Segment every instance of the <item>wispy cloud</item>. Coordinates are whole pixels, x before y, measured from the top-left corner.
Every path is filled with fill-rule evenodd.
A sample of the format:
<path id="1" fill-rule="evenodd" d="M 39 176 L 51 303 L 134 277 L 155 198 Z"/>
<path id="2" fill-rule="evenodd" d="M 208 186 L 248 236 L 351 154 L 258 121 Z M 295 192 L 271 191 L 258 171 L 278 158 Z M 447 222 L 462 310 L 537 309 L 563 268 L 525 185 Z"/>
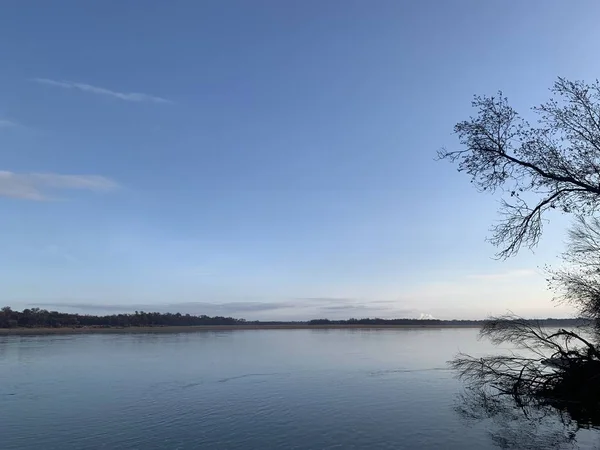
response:
<path id="1" fill-rule="evenodd" d="M 78 259 L 71 253 L 62 246 L 54 244 L 50 244 L 45 246 L 41 248 L 40 253 L 45 256 L 49 257 L 56 261 L 59 261 L 71 263 L 79 263 Z"/>
<path id="2" fill-rule="evenodd" d="M 72 190 L 76 189 L 100 192 L 113 190 L 117 188 L 118 184 L 114 181 L 104 177 L 95 175 L 65 175 L 49 173 L 30 173 L 20 174 L 7 171 L 0 171 L 0 197 L 8 197 L 17 199 L 39 201 L 50 200 L 46 193 L 47 190 Z"/>
<path id="3" fill-rule="evenodd" d="M 167 312 L 176 312 L 198 314 L 221 315 L 239 315 L 250 312 L 262 312 L 288 308 L 291 306 L 284 302 L 280 303 L 272 302 L 231 302 L 225 303 L 195 302 L 164 304 L 136 303 L 128 304 L 115 304 L 79 302 L 63 302 L 62 301 L 47 303 L 32 303 L 33 306 L 38 306 L 75 309 L 84 311 L 119 312 L 132 312 L 136 310 Z"/>
<path id="4" fill-rule="evenodd" d="M 521 269 L 519 270 L 514 270 L 502 272 L 495 273 L 481 274 L 476 274 L 470 275 L 467 277 L 471 279 L 484 280 L 500 280 L 518 278 L 533 276 L 538 272 L 532 269 Z"/>
<path id="5" fill-rule="evenodd" d="M 372 317 L 394 318 L 419 317 L 419 310 L 400 307 L 396 308 L 389 307 L 381 308 L 370 305 L 368 301 L 358 304 L 352 300 L 348 300 L 346 305 L 344 299 L 333 299 L 332 304 L 325 299 L 321 301 L 300 301 L 291 300 L 255 302 L 234 301 L 221 303 L 205 302 L 189 302 L 165 304 L 166 303 L 111 304 L 91 301 L 52 301 L 36 303 L 28 303 L 28 306 L 39 306 L 47 309 L 57 308 L 71 311 L 100 313 L 131 312 L 138 310 L 150 311 L 232 316 L 252 320 L 306 320 L 318 318 L 340 319 Z"/>
<path id="6" fill-rule="evenodd" d="M 0 129 L 3 128 L 11 128 L 16 127 L 19 125 L 15 122 L 10 120 L 4 119 L 0 119 Z"/>
<path id="7" fill-rule="evenodd" d="M 170 100 L 156 96 L 147 94 L 134 92 L 126 93 L 111 90 L 106 88 L 90 85 L 90 84 L 66 81 L 60 81 L 44 78 L 35 78 L 31 80 L 41 84 L 68 89 L 73 89 L 94 94 L 108 96 L 126 101 L 135 102 L 147 102 L 168 104 L 173 102 Z"/>

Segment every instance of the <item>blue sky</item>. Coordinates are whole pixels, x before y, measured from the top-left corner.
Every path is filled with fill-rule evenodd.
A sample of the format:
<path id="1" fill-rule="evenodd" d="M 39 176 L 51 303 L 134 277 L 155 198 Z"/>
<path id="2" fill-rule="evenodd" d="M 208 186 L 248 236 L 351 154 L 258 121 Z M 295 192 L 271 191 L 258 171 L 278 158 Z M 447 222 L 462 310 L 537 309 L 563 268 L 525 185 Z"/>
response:
<path id="1" fill-rule="evenodd" d="M 2 150 L 0 173 L 0 303 L 19 308 L 32 305 L 91 312 L 143 309 L 216 313 L 263 319 L 369 316 L 481 317 L 510 310 L 530 316 L 565 315 L 570 310 L 552 305 L 540 268 L 561 252 L 566 219 L 554 217 L 539 248 L 503 262 L 492 260 L 495 249 L 484 241 L 496 216 L 497 199 L 474 192 L 467 179 L 447 163 L 434 161 L 436 149 L 457 146 L 452 125 L 469 116 L 471 95 L 503 91 L 521 112 L 548 98 L 548 88 L 557 76 L 593 80 L 600 74 L 596 54 L 600 33 L 595 23 L 600 9 L 598 2 L 364 1 L 62 1 L 27 3 L 4 1 L 0 18 L 0 143 Z"/>

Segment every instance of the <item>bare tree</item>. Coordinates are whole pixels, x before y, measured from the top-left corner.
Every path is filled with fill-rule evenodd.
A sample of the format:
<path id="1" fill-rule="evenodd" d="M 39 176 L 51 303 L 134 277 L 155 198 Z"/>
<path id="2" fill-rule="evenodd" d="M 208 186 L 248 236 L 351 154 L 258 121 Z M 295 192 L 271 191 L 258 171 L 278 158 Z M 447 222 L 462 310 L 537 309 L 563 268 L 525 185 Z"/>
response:
<path id="1" fill-rule="evenodd" d="M 538 118 L 537 124 L 532 125 L 520 117 L 501 93 L 496 97 L 476 96 L 472 104 L 477 110 L 476 116 L 456 124 L 455 131 L 464 149 L 451 151 L 444 148 L 437 156 L 457 163 L 459 171 L 466 172 L 479 190 L 493 192 L 500 190 L 504 193 L 501 210 L 503 220 L 492 229 L 491 243 L 500 247 L 498 257 L 505 258 L 516 254 L 523 245 L 534 247 L 542 234 L 543 216 L 550 209 L 558 209 L 566 213 L 585 215 L 595 212 L 600 204 L 600 81 L 590 84 L 558 78 L 551 91 L 556 97 L 533 109 Z"/>
<path id="2" fill-rule="evenodd" d="M 548 269 L 550 275 L 549 282 L 550 288 L 555 292 L 557 300 L 568 303 L 576 308 L 580 316 L 595 319 L 596 336 L 600 337 L 600 219 L 596 217 L 578 217 L 574 225 L 569 231 L 569 243 L 566 251 L 563 255 L 564 265 L 559 269 L 554 270 Z"/>
<path id="3" fill-rule="evenodd" d="M 574 330 L 546 330 L 540 324 L 513 316 L 489 318 L 483 326 L 480 335 L 495 344 L 509 343 L 516 349 L 512 352 L 477 358 L 461 354 L 449 363 L 472 392 L 478 392 L 489 410 L 498 410 L 499 398 L 510 398 L 522 409 L 532 408 L 565 412 L 579 424 L 592 423 L 600 426 L 600 218 L 594 216 L 600 205 L 600 81 L 590 84 L 558 78 L 551 91 L 555 97 L 532 110 L 539 118 L 534 126 L 523 120 L 500 93 L 498 97 L 475 97 L 473 103 L 478 115 L 456 125 L 455 130 L 464 149 L 438 152 L 439 158 L 457 163 L 459 171 L 466 172 L 479 191 L 502 192 L 501 221 L 492 230 L 491 242 L 499 247 L 498 257 L 506 258 L 517 253 L 522 246 L 534 247 L 541 237 L 544 217 L 549 210 L 555 209 L 576 216 L 575 224 L 569 233 L 569 244 L 563 256 L 565 265 L 557 270 L 548 269 L 550 286 L 559 301 L 567 302 L 576 307 L 581 317 L 586 317 L 596 328 L 590 333 L 590 327 Z"/>

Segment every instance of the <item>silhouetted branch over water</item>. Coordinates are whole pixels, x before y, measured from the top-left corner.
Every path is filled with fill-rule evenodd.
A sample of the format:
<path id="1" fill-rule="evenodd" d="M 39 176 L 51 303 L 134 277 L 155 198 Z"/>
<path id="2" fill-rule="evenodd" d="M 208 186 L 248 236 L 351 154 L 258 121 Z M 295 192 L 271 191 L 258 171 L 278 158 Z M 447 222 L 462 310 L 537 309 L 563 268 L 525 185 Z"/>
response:
<path id="1" fill-rule="evenodd" d="M 579 333 L 564 329 L 549 331 L 537 323 L 508 316 L 491 319 L 485 323 L 480 332 L 481 337 L 488 338 L 495 344 L 509 343 L 524 353 L 520 354 L 496 355 L 482 358 L 476 358 L 461 354 L 451 362 L 451 367 L 457 371 L 459 377 L 468 383 L 470 388 L 479 389 L 491 388 L 495 392 L 513 397 L 519 406 L 536 404 L 541 405 L 558 405 L 563 403 L 588 401 L 590 394 L 600 394 L 600 384 L 593 380 L 600 380 L 600 355 L 597 348 Z M 590 391 L 590 384 L 595 385 L 594 390 Z M 582 386 L 586 386 L 585 391 L 581 391 Z"/>

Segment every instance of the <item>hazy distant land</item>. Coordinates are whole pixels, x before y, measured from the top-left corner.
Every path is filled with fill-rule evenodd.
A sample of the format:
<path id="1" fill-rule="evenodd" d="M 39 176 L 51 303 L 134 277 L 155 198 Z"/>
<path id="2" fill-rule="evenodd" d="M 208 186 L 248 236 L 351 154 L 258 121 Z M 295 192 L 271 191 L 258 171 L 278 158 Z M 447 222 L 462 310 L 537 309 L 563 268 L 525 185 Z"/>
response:
<path id="1" fill-rule="evenodd" d="M 51 334 L 78 333 L 139 333 L 158 332 L 162 333 L 229 330 L 294 329 L 337 329 L 341 328 L 356 329 L 379 328 L 438 328 L 481 327 L 483 320 L 450 320 L 428 319 L 386 319 L 374 318 L 339 320 L 317 319 L 306 321 L 249 321 L 229 317 L 167 313 L 137 311 L 132 314 L 117 314 L 101 316 L 64 313 L 36 308 L 15 311 L 8 307 L 0 309 L 0 335 Z M 552 327 L 571 327 L 588 324 L 585 319 L 548 319 L 536 319 L 541 325 Z"/>

